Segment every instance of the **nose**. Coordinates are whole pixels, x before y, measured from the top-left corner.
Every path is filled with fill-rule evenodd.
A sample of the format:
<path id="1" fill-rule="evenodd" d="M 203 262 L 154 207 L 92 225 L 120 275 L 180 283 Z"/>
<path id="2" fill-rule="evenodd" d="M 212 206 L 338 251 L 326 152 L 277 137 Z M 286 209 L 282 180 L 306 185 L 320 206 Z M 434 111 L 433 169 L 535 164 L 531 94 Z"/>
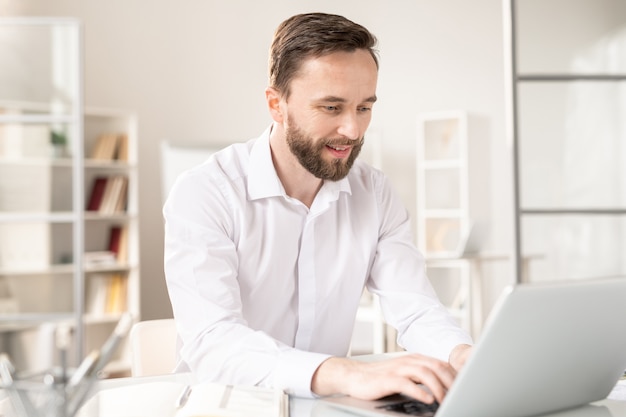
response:
<path id="1" fill-rule="evenodd" d="M 361 135 L 360 129 L 360 125 L 357 114 L 347 113 L 342 115 L 339 126 L 337 130 L 338 134 L 346 138 L 354 140 L 360 139 Z"/>

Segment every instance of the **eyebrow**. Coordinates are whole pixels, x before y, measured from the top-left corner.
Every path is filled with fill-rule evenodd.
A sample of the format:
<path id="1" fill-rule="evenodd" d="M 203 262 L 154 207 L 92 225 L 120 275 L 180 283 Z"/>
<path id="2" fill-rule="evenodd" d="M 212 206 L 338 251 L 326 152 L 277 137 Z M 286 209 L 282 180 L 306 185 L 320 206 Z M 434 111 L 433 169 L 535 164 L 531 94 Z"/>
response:
<path id="1" fill-rule="evenodd" d="M 344 102 L 348 101 L 343 98 L 334 96 L 327 96 L 321 98 L 315 101 L 321 102 L 342 103 L 346 103 Z M 375 95 L 369 97 L 362 101 L 362 102 L 366 102 L 373 103 L 377 101 L 377 97 Z"/>

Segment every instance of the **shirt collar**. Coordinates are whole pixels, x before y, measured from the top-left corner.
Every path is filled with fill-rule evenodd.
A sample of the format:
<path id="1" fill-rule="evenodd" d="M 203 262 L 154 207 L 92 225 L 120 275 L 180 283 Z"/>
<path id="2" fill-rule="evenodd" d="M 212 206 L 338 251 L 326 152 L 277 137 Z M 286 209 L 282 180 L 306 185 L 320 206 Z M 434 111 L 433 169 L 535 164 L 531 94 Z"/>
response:
<path id="1" fill-rule="evenodd" d="M 248 191 L 250 200 L 258 199 L 277 196 L 286 196 L 284 188 L 275 170 L 272 159 L 269 140 L 271 129 L 270 125 L 255 142 L 252 147 L 250 154 L 250 161 L 248 177 Z M 348 176 L 338 181 L 325 181 L 317 195 L 316 200 L 321 199 L 327 201 L 333 201 L 338 199 L 340 192 L 344 191 L 351 195 L 351 189 Z"/>
<path id="2" fill-rule="evenodd" d="M 248 191 L 250 200 L 285 195 L 284 188 L 277 175 L 272 160 L 269 142 L 269 138 L 271 130 L 271 126 L 269 126 L 260 137 L 255 140 L 250 153 L 250 162 L 248 176 Z"/>

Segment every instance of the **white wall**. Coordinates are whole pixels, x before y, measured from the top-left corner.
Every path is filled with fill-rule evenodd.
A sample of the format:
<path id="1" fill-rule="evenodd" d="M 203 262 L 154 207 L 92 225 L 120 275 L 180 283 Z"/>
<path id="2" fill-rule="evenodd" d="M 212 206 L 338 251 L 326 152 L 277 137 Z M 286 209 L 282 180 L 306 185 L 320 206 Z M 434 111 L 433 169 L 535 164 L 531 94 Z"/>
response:
<path id="1" fill-rule="evenodd" d="M 247 0 L 188 0 L 181 2 L 162 0 L 4 0 L 0 4 L 8 14 L 68 16 L 80 17 L 85 23 L 85 76 L 87 105 L 133 109 L 139 116 L 140 210 L 142 290 L 142 318 L 147 319 L 171 315 L 162 268 L 163 242 L 160 186 L 159 141 L 165 138 L 175 141 L 218 143 L 242 141 L 259 134 L 271 122 L 264 104 L 267 54 L 273 31 L 278 23 L 295 12 L 322 11 L 342 14 L 366 26 L 379 37 L 381 68 L 373 125 L 381 130 L 383 138 L 383 167 L 415 217 L 415 133 L 417 112 L 465 108 L 473 118 L 474 136 L 470 140 L 484 145 L 471 149 L 487 159 L 488 183 L 470 191 L 488 203 L 492 223 L 489 247 L 509 252 L 511 246 L 510 157 L 505 141 L 501 0 L 323 0 L 312 2 L 301 0 L 274 0 L 270 3 Z M 509 268 L 502 267 L 486 279 L 495 284 L 489 292 L 497 294 L 502 285 L 512 279 Z"/>

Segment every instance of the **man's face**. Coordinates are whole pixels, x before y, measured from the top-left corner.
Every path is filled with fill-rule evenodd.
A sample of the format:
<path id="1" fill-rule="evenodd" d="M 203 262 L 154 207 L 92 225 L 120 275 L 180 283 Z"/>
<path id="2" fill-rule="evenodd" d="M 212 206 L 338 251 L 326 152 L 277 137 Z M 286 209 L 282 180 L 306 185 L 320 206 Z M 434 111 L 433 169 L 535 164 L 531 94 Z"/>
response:
<path id="1" fill-rule="evenodd" d="M 365 131 L 370 123 L 372 107 L 376 99 L 377 68 L 373 59 L 367 51 L 358 50 L 354 52 L 339 52 L 317 58 L 311 58 L 304 62 L 298 74 L 291 83 L 291 94 L 287 102 L 287 115 L 285 125 L 286 139 L 291 151 L 297 158 L 302 166 L 319 179 L 338 181 L 347 175 L 362 146 Z"/>

